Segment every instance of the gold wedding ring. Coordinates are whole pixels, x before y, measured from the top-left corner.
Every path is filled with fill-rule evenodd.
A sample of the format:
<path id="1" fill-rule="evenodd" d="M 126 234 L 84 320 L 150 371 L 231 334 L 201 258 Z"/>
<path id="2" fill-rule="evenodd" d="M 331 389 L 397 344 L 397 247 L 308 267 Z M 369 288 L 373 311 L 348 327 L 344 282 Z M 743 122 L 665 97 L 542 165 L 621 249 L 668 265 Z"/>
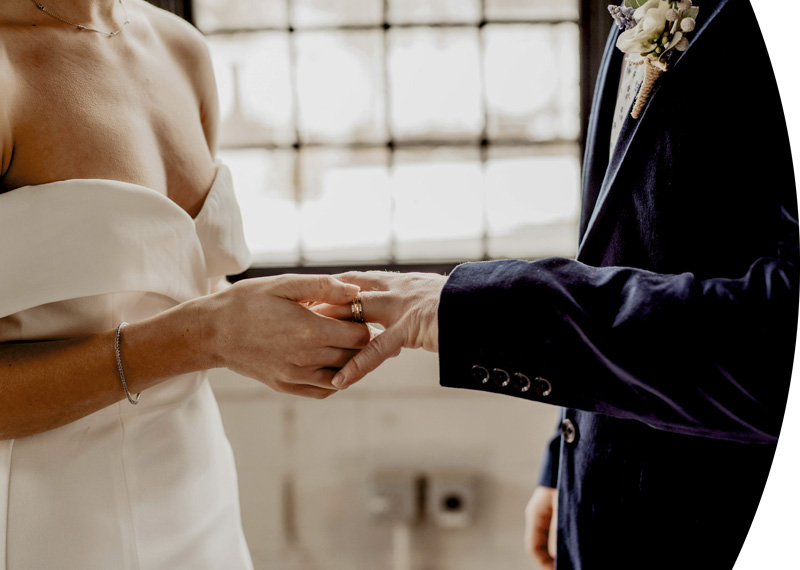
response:
<path id="1" fill-rule="evenodd" d="M 361 323 L 365 322 L 364 319 L 363 309 L 361 296 L 359 293 L 351 303 L 352 321 L 354 322 Z"/>

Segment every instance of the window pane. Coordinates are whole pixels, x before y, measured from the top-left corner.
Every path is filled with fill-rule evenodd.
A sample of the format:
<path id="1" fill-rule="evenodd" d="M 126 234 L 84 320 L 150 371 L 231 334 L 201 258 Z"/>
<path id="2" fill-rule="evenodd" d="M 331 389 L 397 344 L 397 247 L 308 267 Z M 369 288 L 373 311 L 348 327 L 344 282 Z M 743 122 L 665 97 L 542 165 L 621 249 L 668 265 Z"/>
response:
<path id="1" fill-rule="evenodd" d="M 484 28 L 485 48 L 484 56 L 488 122 L 489 138 L 521 138 L 533 140 L 574 139 L 579 135 L 579 102 L 578 27 L 572 23 L 554 26 L 540 25 L 489 25 Z"/>
<path id="2" fill-rule="evenodd" d="M 503 257 L 531 258 L 547 255 L 574 255 L 576 248 L 579 181 L 579 41 L 577 0 L 353 0 L 349 2 L 310 0 L 200 0 L 194 6 L 200 28 L 217 32 L 208 38 L 219 86 L 222 117 L 221 147 L 231 149 L 220 154 L 233 169 L 245 221 L 245 235 L 259 265 L 331 264 L 356 262 L 458 260 Z M 485 135 L 490 146 L 479 144 Z"/>
<path id="3" fill-rule="evenodd" d="M 456 149 L 420 149 L 397 150 L 393 172 L 392 189 L 394 200 L 394 221 L 396 237 L 396 256 L 398 260 L 448 259 L 473 259 L 481 257 L 484 228 L 483 200 L 484 194 L 478 148 Z"/>
<path id="4" fill-rule="evenodd" d="M 265 143 L 286 144 L 294 141 L 293 110 L 289 61 L 288 34 L 275 32 L 212 36 L 208 40 L 219 91 L 222 122 L 221 127 L 221 146 L 253 145 Z"/>
<path id="5" fill-rule="evenodd" d="M 293 185 L 295 153 L 289 150 L 273 151 L 249 149 L 220 151 L 219 156 L 231 169 L 236 193 L 242 214 L 246 241 L 252 252 L 254 264 L 266 265 L 283 264 L 297 264 L 299 260 L 299 214 Z"/>
<path id="6" fill-rule="evenodd" d="M 303 203 L 302 208 L 302 240 L 306 259 L 311 262 L 323 262 L 379 260 L 388 260 L 391 237 L 391 205 L 388 170 L 388 151 L 384 148 L 362 150 L 306 148 L 300 151 L 300 171 Z"/>
<path id="7" fill-rule="evenodd" d="M 292 0 L 292 20 L 295 27 L 317 26 L 382 24 L 382 8 L 383 0 Z"/>
<path id="8" fill-rule="evenodd" d="M 219 30 L 266 28 L 288 28 L 287 2 L 283 1 L 245 0 L 194 0 L 194 9 L 198 26 L 204 32 Z"/>
<path id="9" fill-rule="evenodd" d="M 579 209 L 580 162 L 578 149 L 572 146 L 539 151 L 519 148 L 490 148 L 486 169 L 486 196 L 489 239 L 489 255 L 493 257 L 520 257 L 527 258 L 545 255 L 574 255 L 577 242 L 577 216 Z"/>
<path id="10" fill-rule="evenodd" d="M 303 141 L 384 142 L 386 135 L 382 64 L 382 40 L 381 31 L 350 32 L 297 32 L 297 72 L 299 107 L 299 127 Z"/>
<path id="11" fill-rule="evenodd" d="M 480 21 L 481 17 L 480 0 L 388 0 L 388 19 L 391 24 L 404 23 L 476 23 Z"/>
<path id="12" fill-rule="evenodd" d="M 567 19 L 578 20 L 578 0 L 485 0 L 487 20 L 514 20 L 523 19 L 527 20 L 544 19 Z"/>
<path id="13" fill-rule="evenodd" d="M 396 138 L 409 140 L 424 139 L 478 139 L 483 126 L 481 98 L 478 29 L 440 28 L 390 29 L 388 63 L 389 67 L 391 127 Z"/>

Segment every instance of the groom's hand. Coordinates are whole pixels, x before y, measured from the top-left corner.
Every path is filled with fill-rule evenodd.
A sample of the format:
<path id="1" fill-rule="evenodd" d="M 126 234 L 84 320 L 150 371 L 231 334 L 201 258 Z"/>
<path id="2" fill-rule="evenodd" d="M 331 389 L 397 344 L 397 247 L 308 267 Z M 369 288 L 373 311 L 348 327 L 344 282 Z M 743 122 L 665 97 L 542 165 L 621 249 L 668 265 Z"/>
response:
<path id="1" fill-rule="evenodd" d="M 524 540 L 526 550 L 541 569 L 553 570 L 554 566 L 556 553 L 556 534 L 558 510 L 558 490 L 540 485 L 536 487 L 525 510 L 525 533 Z"/>
<path id="2" fill-rule="evenodd" d="M 343 389 L 358 381 L 387 359 L 398 355 L 402 348 L 420 348 L 438 353 L 438 308 L 440 295 L 446 281 L 446 277 L 434 274 L 418 273 L 395 273 L 375 271 L 366 273 L 351 272 L 336 276 L 339 280 L 360 286 L 364 321 L 382 325 L 386 330 L 376 335 L 366 347 L 353 357 L 334 377 L 332 385 Z M 352 309 L 348 306 L 327 306 L 317 308 L 321 313 L 337 318 L 348 318 Z"/>

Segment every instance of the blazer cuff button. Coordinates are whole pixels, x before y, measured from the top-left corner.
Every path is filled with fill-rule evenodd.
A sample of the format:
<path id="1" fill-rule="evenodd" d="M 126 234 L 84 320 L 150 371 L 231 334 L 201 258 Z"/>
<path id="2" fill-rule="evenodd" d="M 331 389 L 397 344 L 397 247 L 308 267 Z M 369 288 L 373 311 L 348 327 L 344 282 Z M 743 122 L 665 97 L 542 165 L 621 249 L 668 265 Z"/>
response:
<path id="1" fill-rule="evenodd" d="M 491 379 L 494 384 L 499 387 L 506 387 L 510 382 L 510 376 L 508 372 L 502 369 L 498 368 L 494 368 L 491 373 Z"/>
<path id="2" fill-rule="evenodd" d="M 531 388 L 532 384 L 529 378 L 525 375 L 521 373 L 515 373 L 513 376 L 512 386 L 522 393 L 526 392 Z"/>
<path id="3" fill-rule="evenodd" d="M 534 381 L 534 387 L 536 394 L 542 397 L 548 397 L 552 392 L 552 386 L 550 382 L 546 379 L 541 377 L 536 377 Z"/>
<path id="4" fill-rule="evenodd" d="M 489 372 L 487 368 L 477 365 L 473 365 L 471 372 L 472 378 L 475 382 L 479 382 L 482 384 L 486 384 L 489 380 Z"/>

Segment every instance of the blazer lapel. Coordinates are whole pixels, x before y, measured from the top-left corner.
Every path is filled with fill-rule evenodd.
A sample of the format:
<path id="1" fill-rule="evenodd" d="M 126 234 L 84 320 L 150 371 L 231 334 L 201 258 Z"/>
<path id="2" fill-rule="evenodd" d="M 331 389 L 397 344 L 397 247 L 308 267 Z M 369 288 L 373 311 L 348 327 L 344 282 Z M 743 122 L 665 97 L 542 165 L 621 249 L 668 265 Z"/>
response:
<path id="1" fill-rule="evenodd" d="M 610 140 L 614 105 L 615 107 L 623 56 L 615 45 L 620 32 L 615 24 L 609 35 L 597 78 L 587 131 L 586 146 L 583 168 L 582 185 L 582 205 L 580 227 L 580 236 L 584 235 L 591 214 L 594 208 L 608 165 Z"/>
<path id="2" fill-rule="evenodd" d="M 612 190 L 619 171 L 642 123 L 649 120 L 659 120 L 648 113 L 654 99 L 658 97 L 662 83 L 693 47 L 706 28 L 729 0 L 708 1 L 703 2 L 696 0 L 695 4 L 702 10 L 704 6 L 710 13 L 701 19 L 685 52 L 677 52 L 670 62 L 669 70 L 656 83 L 648 101 L 639 119 L 634 119 L 628 114 L 621 128 L 618 141 L 612 154 L 603 178 L 595 195 L 593 206 L 589 211 L 585 209 L 587 204 L 585 199 L 581 222 L 581 238 L 577 256 L 580 260 L 585 243 L 590 239 L 598 220 L 606 210 L 608 197 Z M 593 142 L 593 161 L 598 162 L 598 153 L 602 153 L 602 145 L 605 141 L 606 155 L 610 139 L 610 131 L 606 136 Z M 619 74 L 622 61 L 620 57 L 617 69 L 603 69 L 601 73 L 607 73 L 606 84 L 610 80 L 616 78 L 618 83 Z M 606 93 L 600 113 L 609 114 L 608 100 L 616 100 L 616 92 L 613 97 Z M 613 62 L 615 57 L 606 55 L 604 61 Z M 613 51 L 622 54 L 619 50 L 614 46 Z M 584 192 L 588 189 L 584 179 Z M 595 121 L 603 120 L 595 117 Z"/>

